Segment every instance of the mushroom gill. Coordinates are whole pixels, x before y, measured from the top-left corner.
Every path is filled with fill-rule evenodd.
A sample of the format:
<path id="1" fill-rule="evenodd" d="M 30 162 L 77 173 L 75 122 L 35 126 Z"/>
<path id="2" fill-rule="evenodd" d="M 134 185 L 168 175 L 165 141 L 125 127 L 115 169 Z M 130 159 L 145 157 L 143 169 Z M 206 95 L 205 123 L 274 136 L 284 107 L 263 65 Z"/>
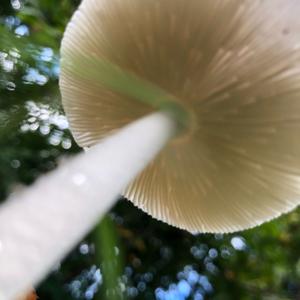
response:
<path id="1" fill-rule="evenodd" d="M 83 147 L 89 147 L 121 127 L 159 108 L 158 98 L 164 96 L 167 101 L 179 103 L 192 118 L 184 131 L 168 145 L 125 191 L 124 195 L 136 205 L 154 217 L 173 225 L 194 232 L 230 232 L 256 226 L 296 207 L 300 202 L 300 35 L 300 4 L 298 0 L 150 0 L 84 0 L 67 28 L 62 45 L 62 65 L 60 82 L 63 103 L 75 140 Z M 125 78 L 117 85 L 113 83 L 116 74 L 126 75 L 158 92 L 153 94 L 153 103 L 158 100 L 158 105 L 151 105 L 151 101 L 138 101 L 139 86 L 130 91 Z"/>

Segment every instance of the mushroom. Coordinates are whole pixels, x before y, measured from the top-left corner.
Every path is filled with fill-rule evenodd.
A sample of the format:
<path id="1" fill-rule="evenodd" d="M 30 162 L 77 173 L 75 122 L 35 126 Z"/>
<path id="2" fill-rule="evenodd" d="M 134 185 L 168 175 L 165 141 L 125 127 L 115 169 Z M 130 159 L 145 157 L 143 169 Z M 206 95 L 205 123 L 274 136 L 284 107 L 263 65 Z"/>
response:
<path id="1" fill-rule="evenodd" d="M 179 132 L 122 194 L 134 204 L 155 218 L 191 232 L 230 232 L 253 227 L 293 209 L 300 203 L 300 53 L 299 48 L 300 18 L 300 4 L 298 0 L 267 0 L 263 1 L 243 0 L 214 1 L 208 0 L 156 0 L 150 1 L 128 0 L 84 0 L 68 25 L 62 44 L 62 63 L 60 83 L 63 103 L 75 140 L 81 147 L 90 147 L 125 125 L 158 109 L 171 111 L 172 118 L 181 124 Z M 174 106 L 180 114 L 174 114 Z"/>
<path id="2" fill-rule="evenodd" d="M 66 162 L 22 192 L 15 192 L 0 208 L 0 300 L 14 299 L 30 286 L 38 284 L 56 262 L 66 255 L 95 224 L 110 207 L 120 191 L 136 205 L 158 219 L 192 232 L 228 232 L 252 227 L 292 209 L 300 203 L 300 140 L 298 136 L 300 125 L 300 40 L 300 2 L 296 0 L 150 0 L 83 0 L 66 31 L 62 45 L 62 60 L 60 84 L 64 106 L 75 138 L 80 145 L 91 149 Z M 63 181 L 63 189 L 58 188 Z"/>

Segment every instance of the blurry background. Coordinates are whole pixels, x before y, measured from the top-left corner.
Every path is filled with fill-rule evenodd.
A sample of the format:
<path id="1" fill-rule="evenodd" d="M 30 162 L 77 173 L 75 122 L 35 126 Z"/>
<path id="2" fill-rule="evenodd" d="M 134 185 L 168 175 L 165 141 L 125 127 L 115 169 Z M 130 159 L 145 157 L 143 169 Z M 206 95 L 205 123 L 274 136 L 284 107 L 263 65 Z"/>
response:
<path id="1" fill-rule="evenodd" d="M 96 229 L 80 243 L 60 265 L 55 266 L 51 275 L 37 288 L 41 300 L 98 299 L 156 299 L 160 300 L 207 299 L 300 299 L 300 211 L 295 211 L 272 222 L 246 232 L 227 235 L 193 235 L 171 227 L 149 217 L 123 198 L 118 203 Z M 81 151 L 74 142 L 68 128 L 68 123 L 62 111 L 58 87 L 59 65 L 59 47 L 64 29 L 73 12 L 79 4 L 79 0 L 1 0 L 0 5 L 0 200 L 4 201 L 10 192 L 32 183 L 38 176 L 55 168 L 59 161 L 70 155 Z M 63 189 L 63 184 L 57 188 Z"/>

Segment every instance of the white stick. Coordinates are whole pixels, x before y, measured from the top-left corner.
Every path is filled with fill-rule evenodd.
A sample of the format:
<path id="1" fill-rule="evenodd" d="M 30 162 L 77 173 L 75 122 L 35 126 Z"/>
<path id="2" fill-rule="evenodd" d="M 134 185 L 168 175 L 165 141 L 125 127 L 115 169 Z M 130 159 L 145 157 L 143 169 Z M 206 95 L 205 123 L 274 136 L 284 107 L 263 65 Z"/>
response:
<path id="1" fill-rule="evenodd" d="M 62 258 L 90 231 L 104 213 L 113 205 L 119 194 L 161 149 L 175 133 L 175 125 L 171 118 L 162 113 L 155 113 L 131 124 L 91 149 L 87 153 L 81 154 L 66 163 L 55 171 L 39 180 L 30 188 L 18 195 L 13 195 L 0 209 L 0 300 L 10 300 L 14 298 L 33 284 L 37 284 L 49 271 Z"/>

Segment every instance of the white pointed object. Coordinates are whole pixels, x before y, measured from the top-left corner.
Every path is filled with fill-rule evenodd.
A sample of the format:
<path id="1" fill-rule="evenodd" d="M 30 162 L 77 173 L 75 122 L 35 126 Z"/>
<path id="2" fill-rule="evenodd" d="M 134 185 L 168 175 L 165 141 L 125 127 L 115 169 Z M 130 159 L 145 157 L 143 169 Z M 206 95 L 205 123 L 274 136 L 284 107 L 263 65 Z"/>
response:
<path id="1" fill-rule="evenodd" d="M 94 227 L 102 215 L 113 205 L 119 194 L 129 183 L 154 157 L 174 134 L 176 130 L 174 122 L 166 114 L 156 113 L 135 122 L 93 147 L 86 153 L 80 154 L 63 165 L 53 172 L 39 179 L 37 183 L 20 194 L 12 195 L 5 204 L 0 207 L 0 300 L 13 300 L 33 285 L 37 284 L 49 271 L 59 261 Z"/>
<path id="2" fill-rule="evenodd" d="M 192 119 L 183 135 L 169 144 L 124 193 L 129 200 L 152 216 L 178 227 L 194 232 L 230 232 L 247 228 L 260 224 L 294 208 L 300 203 L 300 74 L 300 0 L 295 0 L 84 0 L 67 28 L 62 45 L 62 62 L 61 85 L 64 106 L 75 138 L 82 147 L 89 147 L 113 131 L 159 107 L 162 94 L 166 99 L 182 104 Z M 151 84 L 157 91 L 152 100 L 155 104 L 141 96 L 139 87 L 130 91 L 128 82 L 123 78 L 120 69 L 144 83 L 143 91 L 151 91 L 146 87 Z M 120 78 L 117 84 L 111 83 L 118 73 Z"/>

